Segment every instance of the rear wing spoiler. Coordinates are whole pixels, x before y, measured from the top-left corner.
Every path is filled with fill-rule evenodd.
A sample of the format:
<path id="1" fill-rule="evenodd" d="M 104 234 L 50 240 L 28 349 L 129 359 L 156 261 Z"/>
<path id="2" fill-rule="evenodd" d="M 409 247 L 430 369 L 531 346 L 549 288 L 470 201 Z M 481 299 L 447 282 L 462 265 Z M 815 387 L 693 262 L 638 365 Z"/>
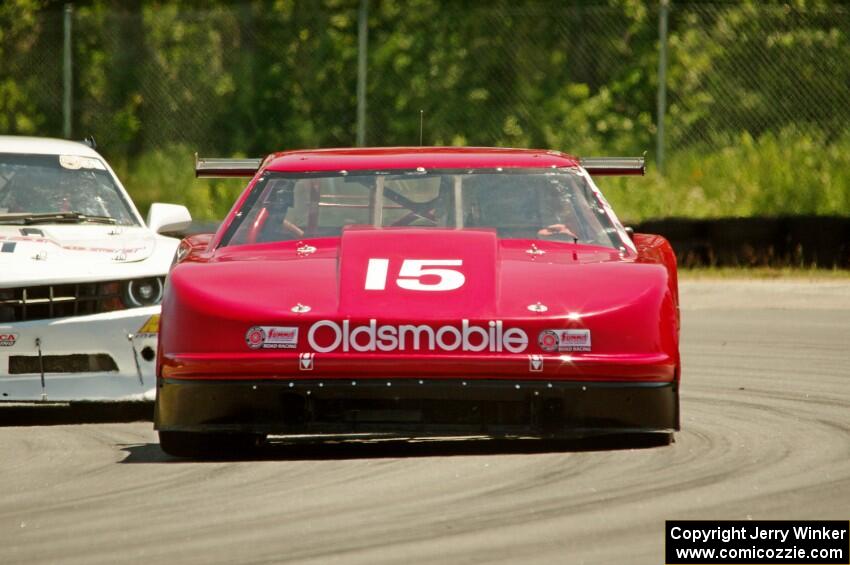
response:
<path id="1" fill-rule="evenodd" d="M 197 153 L 195 153 L 195 174 L 196 178 L 222 178 L 245 177 L 253 177 L 256 173 L 264 159 L 258 158 L 199 158 Z"/>
<path id="2" fill-rule="evenodd" d="M 196 152 L 195 157 L 195 178 L 215 178 L 254 177 L 264 159 L 258 158 L 199 158 Z M 602 175 L 606 176 L 621 175 L 645 175 L 646 169 L 645 157 L 586 157 L 580 158 L 580 164 L 592 175 Z"/>
<path id="3" fill-rule="evenodd" d="M 580 165 L 587 170 L 588 174 L 600 176 L 633 175 L 645 175 L 646 171 L 645 156 L 639 157 L 584 157 L 580 158 Z"/>

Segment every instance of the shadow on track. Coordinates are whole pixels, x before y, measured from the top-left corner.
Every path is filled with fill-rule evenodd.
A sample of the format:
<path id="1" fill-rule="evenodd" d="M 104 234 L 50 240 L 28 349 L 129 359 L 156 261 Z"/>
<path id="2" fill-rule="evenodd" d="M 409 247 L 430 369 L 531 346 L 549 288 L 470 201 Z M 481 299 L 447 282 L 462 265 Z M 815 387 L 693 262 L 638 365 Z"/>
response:
<path id="1" fill-rule="evenodd" d="M 124 423 L 142 421 L 152 421 L 154 406 L 153 401 L 74 401 L 72 402 L 0 402 L 0 427 L 21 426 L 44 426 L 101 423 Z"/>
<path id="2" fill-rule="evenodd" d="M 665 434 L 623 434 L 577 439 L 551 440 L 534 439 L 444 438 L 389 439 L 381 438 L 271 438 L 260 446 L 249 451 L 216 453 L 202 459 L 179 458 L 171 456 L 162 451 L 158 443 L 131 444 L 117 445 L 127 455 L 120 463 L 124 464 L 143 463 L 186 463 L 236 461 L 324 461 L 358 459 L 385 459 L 522 454 L 606 451 L 613 450 L 646 449 L 668 445 L 669 439 Z"/>

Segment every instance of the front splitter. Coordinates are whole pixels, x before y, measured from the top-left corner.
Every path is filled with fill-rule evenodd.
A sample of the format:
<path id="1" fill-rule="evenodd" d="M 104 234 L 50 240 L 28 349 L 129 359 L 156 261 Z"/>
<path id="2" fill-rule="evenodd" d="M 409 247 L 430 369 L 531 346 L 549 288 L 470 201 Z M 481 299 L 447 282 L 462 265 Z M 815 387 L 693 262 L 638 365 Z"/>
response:
<path id="1" fill-rule="evenodd" d="M 399 379 L 249 381 L 160 379 L 157 388 L 155 428 L 166 431 L 221 432 L 246 432 L 264 434 L 378 433 L 402 436 L 480 434 L 495 436 L 526 435 L 551 437 L 587 435 L 610 432 L 665 432 L 679 429 L 679 406 L 678 387 L 676 382 L 525 381 L 519 382 L 495 379 Z"/>

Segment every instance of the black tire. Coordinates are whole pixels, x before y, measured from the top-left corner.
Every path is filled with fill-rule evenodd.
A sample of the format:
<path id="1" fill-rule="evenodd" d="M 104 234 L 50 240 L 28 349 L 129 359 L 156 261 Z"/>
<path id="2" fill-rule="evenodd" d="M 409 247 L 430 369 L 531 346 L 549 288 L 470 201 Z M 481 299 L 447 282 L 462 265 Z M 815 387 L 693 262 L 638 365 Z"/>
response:
<path id="1" fill-rule="evenodd" d="M 265 439 L 264 435 L 241 433 L 212 433 L 169 431 L 159 431 L 160 446 L 163 451 L 172 456 L 194 458 L 232 458 L 236 456 L 247 454 L 261 445 Z"/>
<path id="2" fill-rule="evenodd" d="M 632 445 L 637 448 L 648 447 L 646 448 L 668 446 L 675 443 L 675 436 L 673 432 L 656 432 L 652 433 L 635 434 L 632 440 Z"/>
<path id="3" fill-rule="evenodd" d="M 596 450 L 642 449 L 668 446 L 675 442 L 675 437 L 673 432 L 633 432 L 631 433 L 618 433 L 607 435 L 592 436 L 584 439 L 584 444 L 586 448 Z"/>

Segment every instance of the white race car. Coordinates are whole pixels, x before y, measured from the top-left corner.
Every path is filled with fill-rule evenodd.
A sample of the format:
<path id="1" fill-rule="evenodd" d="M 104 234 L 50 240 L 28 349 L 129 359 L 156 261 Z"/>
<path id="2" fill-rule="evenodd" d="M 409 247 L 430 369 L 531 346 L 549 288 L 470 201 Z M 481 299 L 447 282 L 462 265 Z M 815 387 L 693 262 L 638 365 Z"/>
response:
<path id="1" fill-rule="evenodd" d="M 179 241 L 158 233 L 184 229 L 192 220 L 186 207 L 169 204 L 152 204 L 146 224 L 111 168 L 100 155 L 85 143 L 54 139 L 0 136 L 0 401 L 48 400 L 53 401 L 153 399 L 158 323 L 164 281 Z"/>

